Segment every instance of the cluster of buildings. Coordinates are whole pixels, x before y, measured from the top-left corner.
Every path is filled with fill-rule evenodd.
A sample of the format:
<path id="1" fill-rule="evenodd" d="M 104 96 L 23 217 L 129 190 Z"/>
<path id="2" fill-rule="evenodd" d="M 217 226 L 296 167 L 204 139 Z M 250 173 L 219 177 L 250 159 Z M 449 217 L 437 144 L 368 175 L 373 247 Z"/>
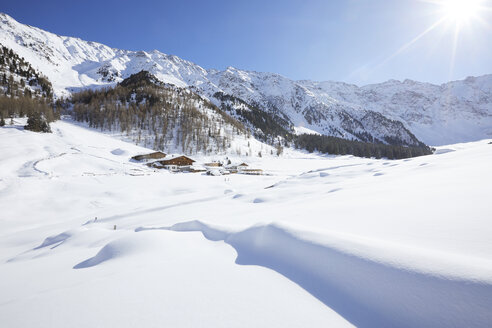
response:
<path id="1" fill-rule="evenodd" d="M 262 175 L 263 171 L 260 169 L 250 168 L 245 162 L 237 165 L 232 163 L 224 164 L 220 162 L 215 162 L 205 163 L 197 166 L 196 161 L 186 156 L 179 156 L 168 159 L 163 159 L 168 155 L 162 152 L 154 152 L 147 154 L 139 155 L 132 157 L 132 160 L 140 162 L 147 162 L 147 166 L 158 169 L 165 169 L 174 172 L 186 172 L 195 173 L 202 172 L 207 174 L 216 176 L 221 175 L 235 174 Z"/>

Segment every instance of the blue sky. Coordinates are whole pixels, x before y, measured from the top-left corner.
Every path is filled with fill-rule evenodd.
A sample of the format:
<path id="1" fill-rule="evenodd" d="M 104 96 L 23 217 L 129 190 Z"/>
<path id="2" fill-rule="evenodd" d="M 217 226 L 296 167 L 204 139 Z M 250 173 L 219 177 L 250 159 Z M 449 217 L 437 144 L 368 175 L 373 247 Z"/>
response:
<path id="1" fill-rule="evenodd" d="M 470 76 L 492 74 L 492 26 L 485 23 L 492 20 L 492 11 L 480 11 L 481 20 L 471 19 L 461 26 L 457 42 L 455 43 L 456 22 L 445 21 L 412 44 L 407 44 L 443 17 L 442 6 L 418 0 L 326 0 L 282 1 L 273 0 L 225 1 L 214 0 L 200 1 L 91 1 L 24 1 L 4 1 L 0 9 L 21 22 L 59 34 L 79 37 L 86 40 L 96 41 L 118 48 L 134 50 L 159 50 L 194 62 L 205 68 L 223 69 L 229 66 L 250 70 L 276 72 L 293 79 L 330 80 L 344 81 L 361 85 L 380 82 L 390 79 L 410 79 L 438 83 Z M 489 4 L 491 0 L 484 0 L 484 6 Z"/>

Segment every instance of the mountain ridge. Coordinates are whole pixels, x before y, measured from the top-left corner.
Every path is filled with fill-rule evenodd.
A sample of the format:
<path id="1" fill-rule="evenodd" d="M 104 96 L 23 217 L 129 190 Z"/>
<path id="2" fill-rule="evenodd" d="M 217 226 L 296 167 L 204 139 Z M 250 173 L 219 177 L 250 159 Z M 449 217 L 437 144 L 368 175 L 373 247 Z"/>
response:
<path id="1" fill-rule="evenodd" d="M 52 82 L 56 97 L 65 96 L 82 89 L 112 86 L 133 74 L 144 70 L 149 72 L 162 82 L 192 89 L 216 105 L 220 105 L 220 100 L 213 98 L 216 93 L 228 94 L 264 111 L 285 119 L 293 131 L 299 130 L 349 139 L 366 141 L 377 140 L 384 142 L 386 136 L 400 139 L 402 144 L 416 144 L 417 138 L 432 145 L 475 140 L 492 136 L 492 74 L 436 85 L 426 82 L 390 80 L 382 83 L 363 86 L 333 81 L 290 80 L 280 74 L 241 70 L 230 66 L 226 70 L 207 69 L 174 55 L 168 55 L 156 50 L 148 52 L 116 49 L 97 42 L 61 36 L 22 24 L 5 14 L 0 14 L 0 42 L 23 56 Z M 360 139 L 365 134 L 370 136 L 366 139 Z"/>

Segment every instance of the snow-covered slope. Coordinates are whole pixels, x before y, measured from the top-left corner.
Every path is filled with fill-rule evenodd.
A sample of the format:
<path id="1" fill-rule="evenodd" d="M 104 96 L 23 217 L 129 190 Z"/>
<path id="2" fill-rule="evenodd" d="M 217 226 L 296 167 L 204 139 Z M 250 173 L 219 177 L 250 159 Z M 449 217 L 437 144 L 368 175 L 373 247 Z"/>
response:
<path id="1" fill-rule="evenodd" d="M 492 75 L 448 83 L 440 86 L 410 81 L 393 81 L 361 87 L 337 82 L 294 81 L 273 73 L 263 73 L 239 70 L 231 67 L 223 71 L 209 70 L 175 56 L 167 55 L 155 50 L 150 52 L 140 51 L 136 52 L 114 49 L 98 43 L 84 41 L 76 38 L 60 36 L 19 23 L 7 15 L 0 13 L 0 43 L 12 49 L 50 79 L 57 95 L 66 95 L 71 91 L 83 88 L 111 85 L 141 70 L 147 70 L 161 80 L 182 87 L 192 87 L 195 91 L 217 103 L 213 96 L 217 91 L 235 96 L 254 106 L 283 118 L 297 130 L 310 131 L 347 138 L 369 139 L 373 138 L 384 141 L 386 137 L 397 139 L 406 144 L 415 144 L 416 140 L 412 133 L 420 140 L 433 145 L 481 139 L 492 136 Z"/>
<path id="2" fill-rule="evenodd" d="M 53 134 L 39 134 L 21 129 L 24 122 L 16 120 L 16 125 L 0 128 L 0 317 L 1 326 L 13 327 L 237 327 L 489 327 L 492 320 L 492 233 L 490 196 L 492 192 L 492 146 L 490 140 L 438 148 L 435 154 L 406 160 L 390 161 L 358 158 L 350 156 L 324 157 L 287 150 L 283 158 L 231 158 L 234 162 L 245 161 L 269 174 L 262 176 L 231 175 L 226 178 L 194 174 L 173 174 L 166 171 L 155 171 L 129 160 L 131 156 L 148 150 L 63 121 L 52 123 Z M 210 158 L 193 158 L 201 162 Z"/>
<path id="3" fill-rule="evenodd" d="M 384 83 L 364 86 L 360 88 L 356 86 L 338 82 L 323 82 L 301 81 L 299 83 L 317 93 L 319 97 L 333 97 L 341 101 L 381 113 L 389 118 L 398 119 L 405 123 L 415 135 L 427 143 L 437 145 L 490 138 L 492 134 L 492 74 L 478 77 L 470 77 L 462 81 L 449 82 L 440 86 L 408 80 L 402 82 L 393 80 Z"/>
<path id="4" fill-rule="evenodd" d="M 349 139 L 355 138 L 364 141 L 373 141 L 373 139 L 386 142 L 393 138 L 397 140 L 399 144 L 417 145 L 418 141 L 412 133 L 406 129 L 400 122 L 388 119 L 381 114 L 361 108 L 355 108 L 330 97 L 319 97 L 309 89 L 280 75 L 271 73 L 248 72 L 229 67 L 226 71 L 210 73 L 208 77 L 210 82 L 208 87 L 200 86 L 213 98 L 212 87 L 217 87 L 224 93 L 234 95 L 250 104 L 254 104 L 265 111 L 281 116 L 297 128 L 303 128 L 323 134 Z"/>
<path id="5" fill-rule="evenodd" d="M 182 87 L 197 81 L 200 76 L 208 74 L 205 70 L 197 65 L 174 56 L 164 54 L 158 51 L 147 52 L 141 51 L 130 51 L 115 49 L 96 42 L 90 42 L 71 37 L 61 36 L 30 26 L 19 23 L 11 17 L 2 13 L 0 17 L 0 43 L 10 48 L 29 62 L 48 77 L 58 95 L 68 95 L 68 91 L 80 88 L 103 86 L 114 84 L 133 74 L 143 70 L 147 70 L 164 82 L 173 84 Z"/>

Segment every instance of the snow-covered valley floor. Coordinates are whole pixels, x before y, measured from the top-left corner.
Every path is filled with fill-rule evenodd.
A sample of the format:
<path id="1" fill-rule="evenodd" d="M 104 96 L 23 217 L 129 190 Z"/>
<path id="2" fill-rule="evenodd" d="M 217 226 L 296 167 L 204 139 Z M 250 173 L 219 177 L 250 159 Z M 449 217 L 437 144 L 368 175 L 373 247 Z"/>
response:
<path id="1" fill-rule="evenodd" d="M 128 159 L 147 150 L 60 120 L 52 124 L 53 134 L 38 134 L 23 130 L 19 125 L 0 128 L 0 327 L 337 327 L 342 326 L 383 327 L 486 327 L 492 324 L 492 146 L 490 140 L 440 147 L 434 155 L 398 161 L 363 159 L 350 156 L 328 157 L 291 152 L 280 158 L 244 158 L 255 166 L 263 169 L 270 175 L 214 177 L 197 174 L 173 174 L 166 171 L 154 171 Z"/>

